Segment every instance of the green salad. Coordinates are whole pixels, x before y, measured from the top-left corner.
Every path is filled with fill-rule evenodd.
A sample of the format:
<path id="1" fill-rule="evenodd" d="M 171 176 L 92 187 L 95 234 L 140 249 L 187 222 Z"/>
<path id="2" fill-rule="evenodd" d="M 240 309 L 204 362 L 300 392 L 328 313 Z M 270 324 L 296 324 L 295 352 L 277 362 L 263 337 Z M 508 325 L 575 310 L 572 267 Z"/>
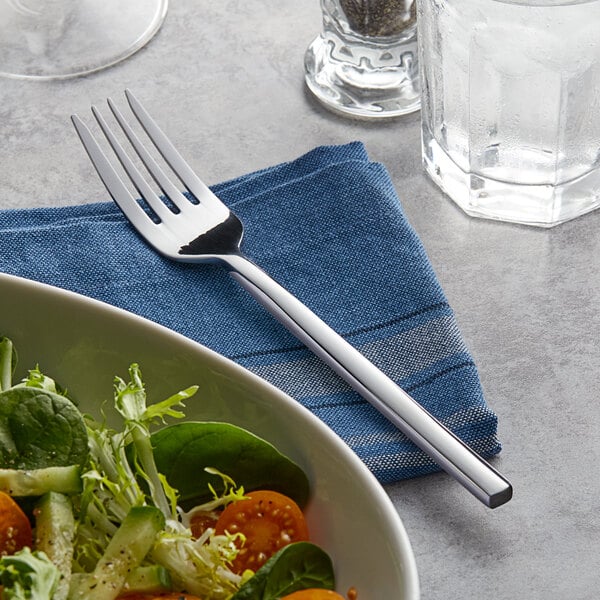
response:
<path id="1" fill-rule="evenodd" d="M 186 401 L 199 391 L 193 386 L 157 402 L 148 402 L 139 365 L 130 365 L 126 379 L 114 377 L 114 394 L 95 415 L 83 414 L 65 389 L 36 366 L 15 383 L 17 356 L 11 339 L 0 338 L 0 599 L 71 600 L 155 599 L 275 600 L 293 594 L 293 598 L 342 598 L 336 594 L 298 596 L 299 590 L 334 590 L 334 576 L 331 558 L 311 541 L 302 513 L 309 497 L 309 481 L 301 468 L 269 443 L 242 428 L 226 423 L 183 420 Z M 107 411 L 116 411 L 121 424 L 118 428 L 108 427 Z"/>

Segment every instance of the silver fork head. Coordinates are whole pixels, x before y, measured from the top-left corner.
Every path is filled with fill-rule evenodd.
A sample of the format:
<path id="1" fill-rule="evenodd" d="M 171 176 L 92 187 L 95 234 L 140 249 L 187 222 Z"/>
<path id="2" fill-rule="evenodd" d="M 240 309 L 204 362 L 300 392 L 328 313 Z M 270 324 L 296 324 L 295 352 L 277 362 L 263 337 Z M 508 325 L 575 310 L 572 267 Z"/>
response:
<path id="1" fill-rule="evenodd" d="M 238 253 L 243 233 L 242 224 L 236 216 L 198 177 L 140 103 L 130 91 L 126 89 L 125 93 L 132 112 L 143 128 L 150 140 L 172 171 L 183 184 L 187 193 L 183 193 L 154 158 L 114 102 L 109 97 L 108 104 L 120 128 L 124 133 L 130 145 L 161 192 L 160 197 L 133 161 L 97 107 L 92 106 L 92 111 L 102 131 L 126 175 L 139 195 L 139 199 L 132 194 L 115 167 L 109 160 L 91 131 L 76 114 L 71 117 L 76 130 L 95 168 L 111 196 L 127 218 L 145 240 L 159 252 L 171 259 L 187 262 L 198 262 L 219 260 L 219 256 Z"/>

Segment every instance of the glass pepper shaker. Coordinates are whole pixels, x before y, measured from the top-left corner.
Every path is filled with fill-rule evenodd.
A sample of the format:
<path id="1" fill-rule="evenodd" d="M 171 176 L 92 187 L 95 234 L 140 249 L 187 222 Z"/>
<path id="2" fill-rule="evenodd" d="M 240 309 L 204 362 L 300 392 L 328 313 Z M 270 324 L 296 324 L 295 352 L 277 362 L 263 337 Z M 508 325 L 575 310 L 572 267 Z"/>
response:
<path id="1" fill-rule="evenodd" d="M 420 109 L 420 91 L 417 59 L 416 0 L 321 0 L 323 30 L 310 45 L 305 53 L 305 77 L 308 87 L 323 104 L 336 112 L 357 117 L 372 118 L 392 117 L 414 112 Z"/>

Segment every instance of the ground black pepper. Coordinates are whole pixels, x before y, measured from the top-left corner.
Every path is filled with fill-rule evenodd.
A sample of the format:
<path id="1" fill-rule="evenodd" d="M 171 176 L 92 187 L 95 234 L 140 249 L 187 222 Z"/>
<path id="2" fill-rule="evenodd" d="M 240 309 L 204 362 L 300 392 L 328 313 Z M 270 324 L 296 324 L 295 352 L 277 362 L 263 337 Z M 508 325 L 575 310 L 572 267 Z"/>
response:
<path id="1" fill-rule="evenodd" d="M 355 32 L 365 36 L 391 36 L 400 34 L 416 22 L 416 0 L 339 0 L 340 5 L 350 25 Z"/>

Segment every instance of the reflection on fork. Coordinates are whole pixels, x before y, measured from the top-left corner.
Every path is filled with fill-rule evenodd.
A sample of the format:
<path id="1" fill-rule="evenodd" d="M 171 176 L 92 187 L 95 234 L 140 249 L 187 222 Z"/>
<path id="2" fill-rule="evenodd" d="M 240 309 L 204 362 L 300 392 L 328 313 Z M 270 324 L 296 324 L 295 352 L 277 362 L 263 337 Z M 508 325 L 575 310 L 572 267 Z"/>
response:
<path id="1" fill-rule="evenodd" d="M 493 508 L 507 502 L 512 496 L 512 487 L 508 481 L 431 415 L 366 358 L 297 299 L 240 252 L 243 225 L 231 210 L 200 180 L 131 92 L 126 91 L 129 106 L 150 140 L 188 192 L 182 193 L 137 135 L 113 101 L 108 101 L 109 106 L 135 153 L 151 176 L 153 182 L 147 180 L 96 107 L 92 107 L 93 114 L 137 193 L 133 195 L 86 125 L 75 115 L 72 120 L 93 164 L 113 199 L 140 234 L 153 248 L 170 259 L 187 262 L 217 262 L 225 266 L 234 278 L 285 326 L 436 462 L 486 505 Z M 158 192 L 153 190 L 153 183 L 158 186 Z M 142 199 L 143 205 L 138 202 L 137 195 Z"/>

